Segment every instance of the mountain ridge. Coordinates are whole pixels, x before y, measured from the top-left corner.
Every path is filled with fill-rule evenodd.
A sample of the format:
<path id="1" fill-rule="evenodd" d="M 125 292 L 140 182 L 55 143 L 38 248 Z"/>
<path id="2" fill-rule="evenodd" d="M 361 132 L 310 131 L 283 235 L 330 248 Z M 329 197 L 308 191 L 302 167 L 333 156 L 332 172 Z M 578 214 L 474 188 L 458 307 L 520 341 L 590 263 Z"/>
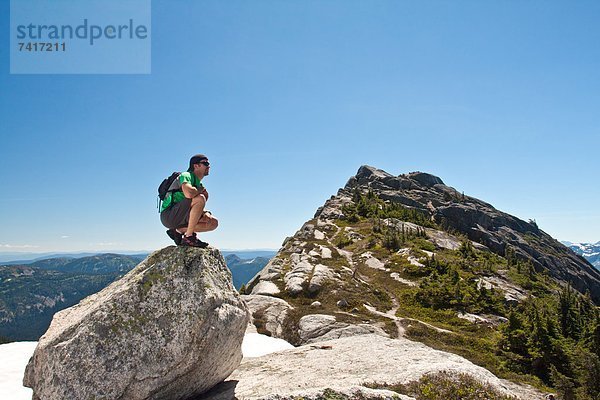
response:
<path id="1" fill-rule="evenodd" d="M 359 169 L 355 177 L 351 177 L 343 189 L 348 195 L 356 188 L 361 186 L 375 191 L 381 198 L 430 213 L 431 218 L 444 227 L 466 234 L 469 239 L 484 245 L 500 256 L 506 256 L 507 252 L 514 252 L 514 257 L 532 262 L 538 272 L 547 268 L 556 279 L 568 282 L 581 292 L 590 291 L 595 302 L 600 304 L 600 273 L 586 260 L 579 257 L 570 249 L 540 229 L 534 221 L 526 222 L 516 217 L 498 210 L 488 203 L 473 197 L 467 196 L 453 188 L 445 185 L 439 177 L 424 172 L 414 172 L 400 175 L 396 177 L 384 171 L 364 164 Z M 404 195 L 396 193 L 398 189 L 404 189 Z M 541 253 L 540 248 L 548 249 Z M 415 182 L 423 186 L 418 188 Z"/>
<path id="2" fill-rule="evenodd" d="M 541 230 L 534 221 L 527 222 L 496 209 L 489 203 L 463 194 L 445 185 L 439 177 L 421 171 L 396 176 L 369 166 L 361 166 L 356 174 L 316 211 L 313 218 L 305 222 L 293 236 L 286 238 L 276 256 L 249 283 L 243 292 L 258 332 L 282 338 L 297 346 L 349 336 L 372 334 L 393 338 L 409 338 L 434 348 L 460 355 L 502 378 L 532 384 L 540 390 L 549 390 L 547 385 L 555 385 L 559 376 L 569 377 L 583 400 L 596 393 L 593 384 L 576 371 L 588 364 L 600 366 L 600 348 L 595 348 L 595 332 L 600 332 L 599 310 L 592 300 L 598 301 L 600 275 L 590 264 Z"/>
<path id="3" fill-rule="evenodd" d="M 78 258 L 64 257 L 43 259 L 22 265 L 0 265 L 0 335 L 13 340 L 37 340 L 46 331 L 54 314 L 59 311 L 75 304 L 84 298 L 102 289 L 122 276 L 137 265 L 143 258 L 135 256 L 106 253 Z"/>

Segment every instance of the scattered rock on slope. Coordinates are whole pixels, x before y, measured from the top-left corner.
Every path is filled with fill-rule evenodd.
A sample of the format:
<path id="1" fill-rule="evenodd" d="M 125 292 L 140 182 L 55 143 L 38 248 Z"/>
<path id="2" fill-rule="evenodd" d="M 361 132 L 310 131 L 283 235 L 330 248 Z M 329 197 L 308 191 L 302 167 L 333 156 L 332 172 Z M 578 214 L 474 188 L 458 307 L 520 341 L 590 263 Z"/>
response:
<path id="1" fill-rule="evenodd" d="M 219 250 L 168 247 L 154 253 L 123 277 L 98 293 L 83 300 L 78 304 L 56 314 L 49 329 L 41 339 L 26 369 L 23 385 L 33 388 L 33 398 L 46 400 L 61 399 L 183 399 L 203 392 L 225 379 L 239 364 L 242 358 L 241 347 L 245 329 L 249 318 L 247 308 L 233 287 L 230 274 Z"/>
<path id="2" fill-rule="evenodd" d="M 319 314 L 308 314 L 299 319 L 298 334 L 300 339 L 300 343 L 304 344 L 317 342 L 351 336 L 369 334 L 373 333 L 386 337 L 389 336 L 379 327 L 367 324 L 351 324 L 337 321 L 335 316 Z"/>

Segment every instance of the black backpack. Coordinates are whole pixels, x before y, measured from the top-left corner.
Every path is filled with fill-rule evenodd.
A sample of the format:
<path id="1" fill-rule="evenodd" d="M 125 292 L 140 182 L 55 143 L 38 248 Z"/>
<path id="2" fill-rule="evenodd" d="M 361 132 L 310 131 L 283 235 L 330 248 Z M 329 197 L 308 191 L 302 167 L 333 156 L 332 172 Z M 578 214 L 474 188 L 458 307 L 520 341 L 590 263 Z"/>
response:
<path id="1" fill-rule="evenodd" d="M 158 207 L 160 211 L 160 204 L 165 198 L 168 193 L 174 193 L 172 192 L 182 191 L 181 187 L 175 189 L 171 189 L 172 184 L 178 179 L 181 173 L 179 172 L 173 172 L 170 176 L 162 181 L 158 188 Z"/>

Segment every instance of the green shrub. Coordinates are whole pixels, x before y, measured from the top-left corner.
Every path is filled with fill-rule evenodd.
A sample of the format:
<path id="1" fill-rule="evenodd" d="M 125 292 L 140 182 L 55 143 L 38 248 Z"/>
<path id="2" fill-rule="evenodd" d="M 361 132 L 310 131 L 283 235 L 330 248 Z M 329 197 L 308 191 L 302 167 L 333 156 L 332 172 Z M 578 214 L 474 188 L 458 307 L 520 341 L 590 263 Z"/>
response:
<path id="1" fill-rule="evenodd" d="M 449 399 L 472 400 L 516 400 L 516 397 L 505 395 L 500 392 L 489 384 L 480 382 L 471 376 L 463 373 L 458 374 L 443 371 L 435 373 L 423 375 L 418 381 L 413 381 L 406 384 L 389 385 L 385 384 L 370 384 L 369 386 L 373 388 L 383 388 L 394 391 L 398 393 L 414 397 L 418 400 L 430 400 Z"/>
<path id="2" fill-rule="evenodd" d="M 361 218 L 395 218 L 403 221 L 412 222 L 421 226 L 428 227 L 438 227 L 431 219 L 427 211 L 403 206 L 402 204 L 384 201 L 371 191 L 364 194 L 357 190 L 353 193 L 353 201 L 343 206 L 342 211 L 345 220 L 349 222 L 356 222 Z"/>
<path id="3" fill-rule="evenodd" d="M 347 236 L 346 234 L 342 233 L 341 233 L 334 239 L 334 244 L 336 247 L 343 248 L 353 243 L 352 239 Z"/>

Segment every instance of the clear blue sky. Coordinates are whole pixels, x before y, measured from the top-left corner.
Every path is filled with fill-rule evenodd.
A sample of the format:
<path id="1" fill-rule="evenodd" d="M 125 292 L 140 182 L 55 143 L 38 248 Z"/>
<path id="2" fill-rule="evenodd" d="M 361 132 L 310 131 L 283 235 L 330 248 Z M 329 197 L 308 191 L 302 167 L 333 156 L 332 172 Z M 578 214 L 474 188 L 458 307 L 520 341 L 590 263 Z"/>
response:
<path id="1" fill-rule="evenodd" d="M 152 73 L 148 75 L 10 75 L 7 49 L 9 41 L 9 1 L 0 0 L 0 251 L 152 250 L 170 244 L 156 211 L 156 187 L 172 171 L 185 169 L 192 153 L 208 154 L 213 165 L 205 183 L 210 193 L 209 207 L 220 220 L 219 230 L 201 237 L 222 249 L 277 248 L 365 163 L 396 174 L 419 170 L 440 176 L 445 183 L 523 219 L 535 218 L 541 228 L 559 240 L 600 241 L 600 160 L 600 3 L 596 1 L 226 1 L 152 1 Z"/>

